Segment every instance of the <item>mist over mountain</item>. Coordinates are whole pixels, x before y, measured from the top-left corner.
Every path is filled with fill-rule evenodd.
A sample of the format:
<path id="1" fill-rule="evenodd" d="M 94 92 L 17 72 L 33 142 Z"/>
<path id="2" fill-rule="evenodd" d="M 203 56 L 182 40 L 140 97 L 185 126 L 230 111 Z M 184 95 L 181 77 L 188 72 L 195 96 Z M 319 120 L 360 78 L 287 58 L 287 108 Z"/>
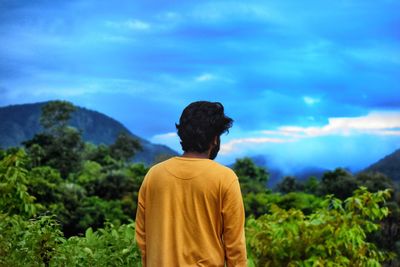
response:
<path id="1" fill-rule="evenodd" d="M 108 145 L 113 143 L 120 132 L 126 132 L 133 137 L 139 140 L 144 150 L 137 153 L 134 158 L 134 161 L 143 162 L 147 164 L 151 164 L 161 158 L 177 155 L 177 152 L 164 145 L 154 144 L 134 134 L 118 121 L 106 115 L 99 112 L 81 107 L 77 107 L 71 118 L 70 125 L 82 131 L 83 140 L 95 144 L 104 144 Z M 13 105 L 4 107 L 0 107 L 0 148 L 6 148 L 16 146 L 21 146 L 21 142 L 31 139 L 34 135 L 42 130 L 39 120 L 41 113 L 41 108 L 48 102 L 40 102 L 40 103 Z"/>
<path id="2" fill-rule="evenodd" d="M 258 155 L 250 157 L 256 165 L 266 168 L 270 174 L 269 178 L 268 185 L 271 188 L 281 181 L 285 176 L 292 176 L 301 181 L 305 180 L 312 176 L 313 176 L 319 179 L 322 177 L 325 172 L 330 171 L 330 169 L 313 166 L 288 166 L 284 168 L 276 164 L 271 160 L 270 156 L 264 155 Z M 390 178 L 395 181 L 400 181 L 400 149 L 397 150 L 374 163 L 360 172 L 366 172 L 370 171 L 375 172 L 379 172 L 384 174 Z M 349 172 L 354 172 L 350 169 L 345 167 Z"/>
<path id="3" fill-rule="evenodd" d="M 272 161 L 269 156 L 263 155 L 256 155 L 250 157 L 254 162 L 258 166 L 264 167 L 269 171 L 269 176 L 268 187 L 273 188 L 278 183 L 279 183 L 282 178 L 286 176 L 293 176 L 300 180 L 305 180 L 312 176 L 316 177 L 316 178 L 320 179 L 326 171 L 330 171 L 328 169 L 314 166 L 291 166 L 283 168 L 279 166 Z"/>

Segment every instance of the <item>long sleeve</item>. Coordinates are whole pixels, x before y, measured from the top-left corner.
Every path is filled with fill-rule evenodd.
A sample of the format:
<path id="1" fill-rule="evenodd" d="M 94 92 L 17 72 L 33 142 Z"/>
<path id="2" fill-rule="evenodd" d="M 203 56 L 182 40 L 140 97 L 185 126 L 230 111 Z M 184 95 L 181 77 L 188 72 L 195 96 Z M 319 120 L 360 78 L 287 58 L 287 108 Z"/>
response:
<path id="1" fill-rule="evenodd" d="M 243 201 L 238 180 L 236 179 L 228 188 L 223 199 L 223 206 L 222 210 L 223 222 L 223 236 L 225 251 L 227 267 L 247 266 L 247 262 L 246 247 L 244 229 L 245 214 L 244 210 Z"/>
<path id="2" fill-rule="evenodd" d="M 145 221 L 145 191 L 146 191 L 145 187 L 145 183 L 143 182 L 141 187 L 139 191 L 137 209 L 135 223 L 136 241 L 141 252 L 142 260 L 142 266 L 145 267 L 146 265 L 146 242 Z"/>

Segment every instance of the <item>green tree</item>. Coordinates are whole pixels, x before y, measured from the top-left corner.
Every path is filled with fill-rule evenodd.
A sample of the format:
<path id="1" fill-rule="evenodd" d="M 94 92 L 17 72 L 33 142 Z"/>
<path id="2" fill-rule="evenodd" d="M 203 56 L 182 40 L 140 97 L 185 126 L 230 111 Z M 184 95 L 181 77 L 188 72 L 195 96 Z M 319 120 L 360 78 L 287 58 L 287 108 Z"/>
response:
<path id="1" fill-rule="evenodd" d="M 304 189 L 304 192 L 311 194 L 317 194 L 319 186 L 319 181 L 315 176 L 311 176 L 305 181 L 303 185 Z"/>
<path id="2" fill-rule="evenodd" d="M 80 219 L 77 209 L 79 208 L 86 197 L 86 190 L 81 186 L 72 182 L 65 182 L 59 186 L 62 193 L 62 201 L 59 206 L 64 207 L 57 211 L 57 217 L 61 223 L 62 230 L 65 236 L 69 237 L 75 235 L 82 233 L 82 229 L 78 226 Z"/>
<path id="3" fill-rule="evenodd" d="M 29 186 L 28 190 L 29 194 L 35 197 L 35 202 L 40 203 L 48 209 L 53 205 L 55 205 L 61 201 L 62 197 L 62 193 L 60 189 L 62 183 L 64 182 L 61 177 L 58 171 L 47 166 L 42 166 L 40 167 L 35 167 L 29 171 Z"/>
<path id="4" fill-rule="evenodd" d="M 44 132 L 36 134 L 31 140 L 26 141 L 23 143 L 32 159 L 33 166 L 47 165 L 60 171 L 62 177 L 66 178 L 70 173 L 75 172 L 81 168 L 81 156 L 84 146 L 81 135 L 81 131 L 67 125 L 75 108 L 71 103 L 64 101 L 52 101 L 43 106 L 40 121 L 44 129 Z"/>
<path id="5" fill-rule="evenodd" d="M 86 190 L 88 196 L 89 195 L 96 195 L 96 188 L 100 180 L 104 179 L 105 174 L 104 174 L 103 170 L 103 166 L 98 163 L 94 161 L 87 160 L 83 162 L 81 170 L 73 175 L 74 176 L 70 176 L 70 181 L 71 181 L 81 186 Z"/>
<path id="6" fill-rule="evenodd" d="M 82 158 L 89 161 L 95 162 L 99 164 L 104 168 L 111 169 L 120 167 L 115 159 L 111 157 L 110 150 L 109 146 L 108 146 L 104 144 L 95 145 L 90 143 L 85 143 L 85 146 Z"/>
<path id="7" fill-rule="evenodd" d="M 356 175 L 356 177 L 357 181 L 362 185 L 368 188 L 369 191 L 374 192 L 381 190 L 388 189 L 395 189 L 395 186 L 392 180 L 384 174 L 377 172 L 363 172 Z"/>
<path id="8" fill-rule="evenodd" d="M 346 170 L 341 168 L 338 168 L 332 171 L 325 172 L 321 180 L 319 188 L 319 194 L 322 195 L 334 194 L 337 198 L 344 199 L 351 196 L 354 190 L 356 190 L 360 184 L 357 180 L 351 173 Z"/>
<path id="9" fill-rule="evenodd" d="M 286 193 L 292 192 L 301 191 L 303 190 L 303 186 L 295 177 L 291 176 L 285 176 L 280 183 L 276 184 L 278 185 L 276 186 L 278 191 L 285 194 Z"/>
<path id="10" fill-rule="evenodd" d="M 321 207 L 322 202 L 321 198 L 314 195 L 302 192 L 291 192 L 281 196 L 274 204 L 275 204 L 281 208 L 288 210 L 293 209 L 299 210 L 306 214 L 306 215 L 316 211 L 317 209 Z"/>
<path id="11" fill-rule="evenodd" d="M 126 170 L 125 175 L 130 178 L 129 182 L 130 186 L 129 192 L 122 197 L 123 208 L 126 215 L 133 217 L 136 215 L 138 195 L 139 190 L 145 176 L 148 172 L 149 168 L 142 163 L 133 163 L 128 166 Z"/>
<path id="12" fill-rule="evenodd" d="M 356 178 L 363 186 L 367 187 L 369 191 L 374 192 L 381 190 L 387 189 L 391 189 L 394 193 L 392 198 L 388 201 L 386 205 L 389 209 L 389 216 L 384 219 L 381 223 L 381 229 L 377 232 L 369 236 L 370 240 L 374 241 L 380 248 L 390 251 L 395 251 L 399 257 L 395 260 L 392 260 L 391 266 L 400 266 L 400 208 L 398 203 L 396 203 L 395 198 L 397 189 L 394 183 L 390 178 L 383 174 L 378 172 L 370 172 L 364 172 L 357 174 Z"/>
<path id="13" fill-rule="evenodd" d="M 116 139 L 114 144 L 110 145 L 110 155 L 115 159 L 121 161 L 128 161 L 132 159 L 136 152 L 142 150 L 142 147 L 139 141 L 127 133 L 125 132 L 121 132 Z"/>
<path id="14" fill-rule="evenodd" d="M 61 101 L 57 100 L 49 102 L 42 107 L 42 113 L 40 118 L 40 122 L 46 131 L 54 132 L 56 136 L 60 130 L 68 126 L 69 120 L 71 119 L 72 113 L 77 109 L 72 103 L 65 101 Z"/>
<path id="15" fill-rule="evenodd" d="M 237 159 L 233 166 L 233 169 L 239 178 L 242 194 L 245 195 L 251 192 L 256 193 L 261 193 L 267 191 L 266 184 L 268 180 L 269 176 L 267 170 L 261 167 L 256 166 L 254 162 L 249 158 L 246 157 L 242 159 Z"/>
<path id="16" fill-rule="evenodd" d="M 277 203 L 281 196 L 279 194 L 275 193 L 267 193 L 263 192 L 255 193 L 251 192 L 244 195 L 243 194 L 243 199 L 245 210 L 246 217 L 252 216 L 256 218 L 257 218 L 262 215 L 270 212 L 271 206 L 273 203 Z"/>
<path id="17" fill-rule="evenodd" d="M 84 198 L 81 204 L 77 209 L 76 213 L 79 219 L 78 225 L 77 225 L 80 231 L 81 232 L 90 227 L 96 229 L 104 226 L 104 224 L 106 221 L 110 222 L 115 225 L 120 225 L 129 221 L 129 217 L 124 214 L 122 210 L 122 204 L 120 200 L 105 200 L 100 198 L 96 196 L 93 196 Z"/>

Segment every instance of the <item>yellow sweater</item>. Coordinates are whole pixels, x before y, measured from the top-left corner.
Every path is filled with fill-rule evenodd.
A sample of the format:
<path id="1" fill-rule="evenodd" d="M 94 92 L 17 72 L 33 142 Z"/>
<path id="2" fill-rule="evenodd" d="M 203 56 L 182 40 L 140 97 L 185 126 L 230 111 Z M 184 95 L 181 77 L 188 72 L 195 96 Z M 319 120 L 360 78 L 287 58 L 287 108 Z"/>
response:
<path id="1" fill-rule="evenodd" d="M 138 206 L 136 217 L 136 239 L 142 254 L 142 261 L 144 266 L 149 267 L 205 266 L 233 266 L 246 266 L 246 251 L 244 231 L 244 208 L 238 178 L 232 170 L 209 159 L 174 157 L 152 167 L 147 174 L 139 191 Z"/>

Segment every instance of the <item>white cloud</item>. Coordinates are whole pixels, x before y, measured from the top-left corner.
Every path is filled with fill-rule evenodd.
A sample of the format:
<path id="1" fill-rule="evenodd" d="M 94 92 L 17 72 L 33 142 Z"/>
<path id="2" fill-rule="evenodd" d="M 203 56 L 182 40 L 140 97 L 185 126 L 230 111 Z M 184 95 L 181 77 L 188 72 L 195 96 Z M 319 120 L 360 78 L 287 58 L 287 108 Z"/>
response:
<path id="1" fill-rule="evenodd" d="M 247 146 L 251 144 L 255 144 L 276 143 L 281 143 L 290 142 L 294 140 L 277 138 L 259 137 L 253 137 L 251 138 L 241 138 L 233 139 L 226 143 L 223 143 L 221 146 L 220 152 L 222 155 L 227 154 L 235 150 L 239 145 Z"/>
<path id="2" fill-rule="evenodd" d="M 108 34 L 104 34 L 100 36 L 100 39 L 103 41 L 111 43 L 120 43 L 127 44 L 131 43 L 136 42 L 136 39 L 128 37 L 121 35 L 114 35 Z"/>
<path id="3" fill-rule="evenodd" d="M 309 127 L 287 126 L 280 127 L 275 131 L 263 131 L 263 134 L 279 136 L 289 136 L 298 138 L 323 136 L 330 135 L 340 135 L 363 134 L 388 135 L 400 135 L 400 112 L 372 112 L 365 116 L 356 117 L 328 118 L 328 124 L 318 127 Z"/>
<path id="4" fill-rule="evenodd" d="M 215 78 L 215 76 L 209 73 L 205 73 L 201 75 L 196 77 L 195 80 L 195 81 L 200 82 L 204 82 L 212 80 L 216 79 Z"/>
<path id="5" fill-rule="evenodd" d="M 126 24 L 128 28 L 135 30 L 146 30 L 150 28 L 150 24 L 143 21 L 137 20 L 133 20 L 131 21 L 127 21 Z"/>
<path id="6" fill-rule="evenodd" d="M 167 132 L 169 133 L 160 134 L 153 136 L 153 139 L 166 139 L 175 138 L 179 137 L 177 135 L 177 133 L 173 132 Z"/>
<path id="7" fill-rule="evenodd" d="M 391 46 L 386 44 L 384 45 L 372 45 L 368 47 L 360 47 L 349 49 L 344 52 L 352 57 L 361 61 L 364 61 L 368 63 L 374 62 L 376 64 L 382 64 L 387 63 L 400 64 L 400 49 L 396 46 Z"/>
<path id="8" fill-rule="evenodd" d="M 236 152 L 254 150 L 261 147 L 262 144 L 273 143 L 284 143 L 295 142 L 304 138 L 310 138 L 324 136 L 352 136 L 360 134 L 395 136 L 400 136 L 400 112 L 372 112 L 365 116 L 356 117 L 328 118 L 328 124 L 318 127 L 283 126 L 278 128 L 277 130 L 265 130 L 253 133 L 254 137 L 238 138 L 233 139 L 221 145 L 221 154 L 226 155 L 232 152 Z M 263 136 L 259 136 L 260 132 Z"/>
<path id="9" fill-rule="evenodd" d="M 121 29 L 138 30 L 140 31 L 147 30 L 152 26 L 150 24 L 141 20 L 133 19 L 135 20 L 117 21 L 106 21 L 106 24 L 108 27 Z"/>
<path id="10" fill-rule="evenodd" d="M 174 12 L 168 11 L 170 12 L 166 12 L 159 15 L 157 17 L 164 20 L 171 21 L 176 21 L 181 20 L 182 16 L 182 15 L 176 12 Z"/>
<path id="11" fill-rule="evenodd" d="M 223 2 L 214 1 L 210 2 L 202 2 L 193 8 L 191 15 L 194 19 L 208 22 L 214 22 L 229 21 L 235 18 L 249 18 L 256 19 L 260 21 L 272 22 L 276 23 L 286 21 L 286 18 L 279 12 L 270 5 L 267 6 L 263 5 L 249 3 L 231 2 Z"/>
<path id="12" fill-rule="evenodd" d="M 217 75 L 209 73 L 204 73 L 200 75 L 195 77 L 194 80 L 196 82 L 200 83 L 204 82 L 215 81 L 229 84 L 233 84 L 237 82 L 232 78 L 231 78 L 229 74 L 225 73 L 221 74 L 222 73 L 218 73 Z"/>
<path id="13" fill-rule="evenodd" d="M 320 102 L 320 99 L 307 96 L 305 96 L 304 95 L 303 100 L 307 105 L 313 105 Z"/>
<path id="14" fill-rule="evenodd" d="M 180 139 L 179 138 L 176 132 L 169 132 L 167 133 L 155 135 L 150 139 L 151 142 L 159 144 L 163 144 L 168 146 L 176 151 L 181 151 Z"/>

